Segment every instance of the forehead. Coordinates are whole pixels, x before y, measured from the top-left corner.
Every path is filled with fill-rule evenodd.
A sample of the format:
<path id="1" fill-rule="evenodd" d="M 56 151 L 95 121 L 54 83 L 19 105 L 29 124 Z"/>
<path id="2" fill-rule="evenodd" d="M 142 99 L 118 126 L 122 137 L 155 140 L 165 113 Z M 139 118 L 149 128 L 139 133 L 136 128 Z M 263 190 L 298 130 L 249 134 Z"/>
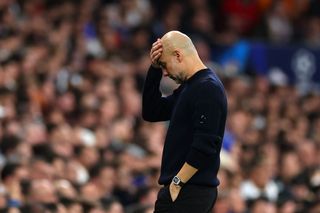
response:
<path id="1" fill-rule="evenodd" d="M 161 55 L 159 59 L 159 60 L 164 61 L 168 60 L 171 55 L 171 51 L 167 48 L 164 47 Z"/>
<path id="2" fill-rule="evenodd" d="M 159 59 L 157 60 L 160 62 L 161 62 L 165 63 L 166 61 L 166 57 L 167 59 L 166 55 L 167 54 L 163 51 Z"/>
<path id="3" fill-rule="evenodd" d="M 163 53 L 162 53 L 158 60 L 160 62 L 165 62 L 165 57 Z"/>
<path id="4" fill-rule="evenodd" d="M 173 48 L 172 44 L 171 44 L 165 39 L 161 39 L 162 47 L 162 54 L 160 58 L 163 59 L 163 58 L 166 59 L 169 54 L 170 56 L 171 51 L 172 53 Z"/>

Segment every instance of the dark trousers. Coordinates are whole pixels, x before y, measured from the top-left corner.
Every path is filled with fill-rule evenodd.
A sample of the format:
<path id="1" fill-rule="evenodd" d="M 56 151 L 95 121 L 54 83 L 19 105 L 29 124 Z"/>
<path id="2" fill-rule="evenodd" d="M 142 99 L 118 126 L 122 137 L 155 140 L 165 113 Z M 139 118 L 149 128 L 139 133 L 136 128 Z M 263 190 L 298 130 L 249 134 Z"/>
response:
<path id="1" fill-rule="evenodd" d="M 158 193 L 157 200 L 156 200 L 154 213 L 209 213 L 212 209 L 217 197 L 217 187 L 211 187 L 194 185 L 190 185 L 186 184 L 188 185 L 183 186 L 176 200 L 173 203 L 169 191 L 169 186 L 166 186 L 160 189 Z"/>

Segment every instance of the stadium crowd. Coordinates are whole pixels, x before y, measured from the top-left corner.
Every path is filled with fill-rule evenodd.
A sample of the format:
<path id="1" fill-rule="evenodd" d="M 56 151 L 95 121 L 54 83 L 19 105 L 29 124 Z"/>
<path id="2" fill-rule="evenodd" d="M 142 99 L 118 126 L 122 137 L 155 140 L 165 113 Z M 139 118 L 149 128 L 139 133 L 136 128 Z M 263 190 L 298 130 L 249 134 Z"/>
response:
<path id="1" fill-rule="evenodd" d="M 167 123 L 148 123 L 141 119 L 141 93 L 146 72 L 150 64 L 149 52 L 152 42 L 169 30 L 177 29 L 187 33 L 193 38 L 200 55 L 209 67 L 218 67 L 210 55 L 218 45 L 230 45 L 241 38 L 276 43 L 300 43 L 320 48 L 320 2 L 315 0 L 227 0 L 221 1 L 191 0 L 185 1 L 117 0 L 0 0 L 0 166 L 1 170 L 0 193 L 0 212 L 20 213 L 152 213 L 159 187 L 157 183 L 163 145 Z M 282 81 L 273 81 L 265 76 L 254 75 L 252 71 L 248 74 L 225 75 L 224 70 L 216 68 L 227 90 L 229 108 L 228 119 L 221 158 L 219 196 L 213 213 L 320 213 L 320 97 L 316 90 L 302 96 L 294 86 Z M 171 80 L 163 79 L 162 89 L 168 95 L 176 86 Z"/>

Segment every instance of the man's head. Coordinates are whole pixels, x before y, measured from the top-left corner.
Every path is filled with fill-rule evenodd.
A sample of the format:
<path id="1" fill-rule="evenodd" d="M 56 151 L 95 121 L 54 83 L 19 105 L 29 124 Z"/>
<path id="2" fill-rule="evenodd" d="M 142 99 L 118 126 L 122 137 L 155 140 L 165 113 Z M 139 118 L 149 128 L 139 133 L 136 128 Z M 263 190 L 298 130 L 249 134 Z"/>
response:
<path id="1" fill-rule="evenodd" d="M 162 69 L 165 76 L 169 76 L 172 79 L 178 83 L 181 83 L 185 81 L 194 73 L 191 72 L 197 71 L 198 66 L 203 66 L 203 65 L 199 57 L 195 47 L 190 38 L 186 35 L 178 31 L 171 31 L 162 36 L 161 40 L 163 51 L 160 58 L 159 57 L 158 63 Z"/>
<path id="2" fill-rule="evenodd" d="M 57 198 L 56 189 L 51 181 L 47 179 L 39 179 L 37 180 L 33 180 L 31 183 L 31 185 L 28 197 L 30 202 L 33 203 L 53 203 L 57 202 Z"/>

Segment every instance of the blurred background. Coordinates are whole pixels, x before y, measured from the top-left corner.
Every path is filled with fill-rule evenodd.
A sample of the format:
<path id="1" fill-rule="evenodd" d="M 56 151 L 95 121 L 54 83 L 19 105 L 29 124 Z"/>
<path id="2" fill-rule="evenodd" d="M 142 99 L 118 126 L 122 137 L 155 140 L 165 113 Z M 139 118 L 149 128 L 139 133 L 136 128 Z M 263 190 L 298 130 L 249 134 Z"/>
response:
<path id="1" fill-rule="evenodd" d="M 149 54 L 151 44 L 169 30 L 181 30 L 192 38 L 201 57 L 207 66 L 215 70 L 221 78 L 227 90 L 229 109 L 228 119 L 221 157 L 219 196 L 213 213 L 320 213 L 320 0 L 312 0 L 139 0 L 0 0 L 0 167 L 1 171 L 0 194 L 0 212 L 20 213 L 152 213 L 159 187 L 157 183 L 164 139 L 168 123 L 148 123 L 141 119 L 141 95 L 144 79 L 150 63 Z M 169 79 L 163 79 L 161 87 L 164 94 L 170 94 L 177 85 Z"/>

